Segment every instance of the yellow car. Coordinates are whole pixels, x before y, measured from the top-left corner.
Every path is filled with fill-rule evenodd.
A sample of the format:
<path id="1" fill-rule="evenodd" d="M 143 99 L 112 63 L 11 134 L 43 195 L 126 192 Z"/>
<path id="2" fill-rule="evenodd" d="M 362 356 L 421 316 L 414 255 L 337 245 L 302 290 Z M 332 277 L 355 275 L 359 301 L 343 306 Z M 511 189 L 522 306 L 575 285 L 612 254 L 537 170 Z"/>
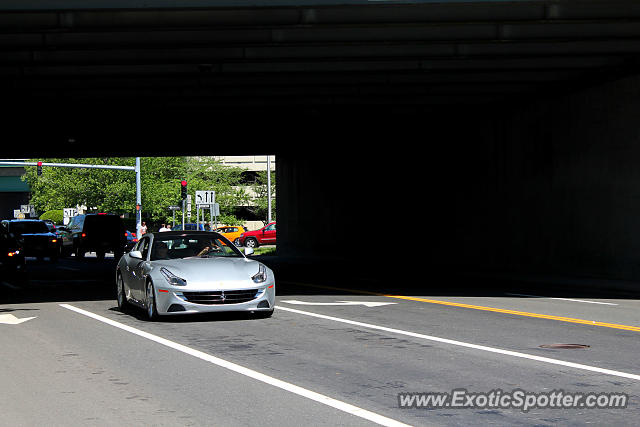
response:
<path id="1" fill-rule="evenodd" d="M 246 231 L 243 226 L 224 226 L 216 229 L 214 231 L 219 233 L 226 237 L 229 240 L 237 244 L 235 241 L 240 237 L 240 235 Z"/>

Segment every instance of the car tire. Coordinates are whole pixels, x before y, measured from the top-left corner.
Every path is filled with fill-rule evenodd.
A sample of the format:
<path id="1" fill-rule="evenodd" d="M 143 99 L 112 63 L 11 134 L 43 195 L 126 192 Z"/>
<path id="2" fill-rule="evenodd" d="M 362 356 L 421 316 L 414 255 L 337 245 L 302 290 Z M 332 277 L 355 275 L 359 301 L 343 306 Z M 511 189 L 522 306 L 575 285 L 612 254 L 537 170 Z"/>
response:
<path id="1" fill-rule="evenodd" d="M 258 311 L 254 312 L 254 317 L 261 319 L 268 318 L 272 316 L 274 312 L 274 309 L 267 311 Z"/>
<path id="2" fill-rule="evenodd" d="M 103 251 L 97 251 L 96 254 L 96 258 L 99 260 L 103 260 L 105 257 L 105 252 Z"/>
<path id="3" fill-rule="evenodd" d="M 153 321 L 158 320 L 158 314 L 156 305 L 156 301 L 154 287 L 152 281 L 148 279 L 146 287 L 146 299 L 145 303 L 147 315 L 148 320 Z"/>
<path id="4" fill-rule="evenodd" d="M 50 258 L 49 256 L 51 262 L 58 262 L 58 259 L 59 255 L 57 251 L 55 252 L 50 254 Z"/>
<path id="5" fill-rule="evenodd" d="M 118 262 L 124 253 L 123 251 L 114 251 L 114 259 Z"/>
<path id="6" fill-rule="evenodd" d="M 244 246 L 247 247 L 252 248 L 256 248 L 259 246 L 258 241 L 254 238 L 247 238 L 246 237 Z"/>
<path id="7" fill-rule="evenodd" d="M 122 312 L 131 307 L 126 298 L 126 295 L 124 287 L 124 282 L 121 274 L 118 271 L 116 281 L 117 290 L 116 288 L 116 297 L 119 310 Z"/>
<path id="8" fill-rule="evenodd" d="M 84 258 L 85 254 L 85 251 L 79 247 L 75 249 L 75 254 L 76 258 Z"/>

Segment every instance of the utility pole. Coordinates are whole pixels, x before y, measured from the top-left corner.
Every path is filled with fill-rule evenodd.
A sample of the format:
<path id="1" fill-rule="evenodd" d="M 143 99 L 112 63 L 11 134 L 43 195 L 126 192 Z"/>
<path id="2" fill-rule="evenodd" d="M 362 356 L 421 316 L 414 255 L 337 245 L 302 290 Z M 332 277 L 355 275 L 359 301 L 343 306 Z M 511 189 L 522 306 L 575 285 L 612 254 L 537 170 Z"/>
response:
<path id="1" fill-rule="evenodd" d="M 139 239 L 141 235 L 141 220 L 142 216 L 141 205 L 141 178 L 140 157 L 136 157 L 135 173 L 136 175 L 136 235 Z"/>
<path id="2" fill-rule="evenodd" d="M 267 183 L 268 205 L 268 223 L 272 223 L 271 206 L 271 175 L 270 177 L 271 171 L 271 157 L 269 154 L 267 157 Z"/>

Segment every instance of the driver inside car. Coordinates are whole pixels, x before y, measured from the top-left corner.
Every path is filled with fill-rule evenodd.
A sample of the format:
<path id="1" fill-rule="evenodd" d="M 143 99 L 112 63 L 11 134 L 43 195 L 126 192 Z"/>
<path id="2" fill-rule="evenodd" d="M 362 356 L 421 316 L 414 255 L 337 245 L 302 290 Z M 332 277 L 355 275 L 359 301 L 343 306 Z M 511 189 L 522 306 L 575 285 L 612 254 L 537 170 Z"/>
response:
<path id="1" fill-rule="evenodd" d="M 200 241 L 201 249 L 196 256 L 201 257 L 203 257 L 207 255 L 212 252 L 220 252 L 221 248 L 213 241 L 208 242 L 204 241 Z"/>
<path id="2" fill-rule="evenodd" d="M 170 259 L 168 255 L 168 250 L 169 250 L 167 245 L 165 242 L 159 241 L 161 242 L 157 242 L 154 246 L 154 260 L 165 259 Z"/>

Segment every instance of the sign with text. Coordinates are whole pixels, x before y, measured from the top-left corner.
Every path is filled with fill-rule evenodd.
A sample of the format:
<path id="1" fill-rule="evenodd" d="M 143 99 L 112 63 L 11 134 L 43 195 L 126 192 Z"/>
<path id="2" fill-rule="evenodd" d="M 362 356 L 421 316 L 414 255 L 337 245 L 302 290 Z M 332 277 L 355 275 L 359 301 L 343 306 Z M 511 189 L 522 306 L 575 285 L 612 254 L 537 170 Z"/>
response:
<path id="1" fill-rule="evenodd" d="M 70 218 L 76 216 L 77 214 L 77 209 L 75 208 L 63 208 L 63 223 L 64 225 L 68 225 L 69 221 Z"/>
<path id="2" fill-rule="evenodd" d="M 215 191 L 196 191 L 195 193 L 196 201 L 196 205 L 210 205 L 214 203 L 215 203 Z"/>
<path id="3" fill-rule="evenodd" d="M 77 215 L 77 211 L 76 208 L 64 208 L 63 211 L 63 217 L 65 218 L 69 218 Z"/>

